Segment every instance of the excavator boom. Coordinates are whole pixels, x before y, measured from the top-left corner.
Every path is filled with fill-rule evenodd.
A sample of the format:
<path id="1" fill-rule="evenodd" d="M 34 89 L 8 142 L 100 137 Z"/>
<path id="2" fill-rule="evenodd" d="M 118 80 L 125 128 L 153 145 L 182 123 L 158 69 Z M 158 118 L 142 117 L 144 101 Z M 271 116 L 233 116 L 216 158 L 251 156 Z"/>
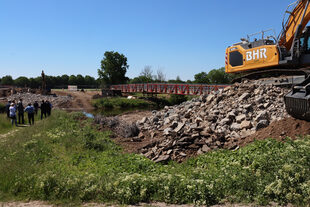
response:
<path id="1" fill-rule="evenodd" d="M 283 29 L 280 35 L 278 45 L 280 46 L 284 46 L 289 52 L 293 44 L 294 39 L 299 35 L 300 35 L 303 30 L 306 26 L 310 19 L 310 13 L 309 0 L 300 0 L 290 5 L 295 5 L 296 3 L 296 7 L 292 10 L 294 11 L 288 11 L 288 10 L 285 12 L 290 14 L 287 20 L 283 26 Z"/>

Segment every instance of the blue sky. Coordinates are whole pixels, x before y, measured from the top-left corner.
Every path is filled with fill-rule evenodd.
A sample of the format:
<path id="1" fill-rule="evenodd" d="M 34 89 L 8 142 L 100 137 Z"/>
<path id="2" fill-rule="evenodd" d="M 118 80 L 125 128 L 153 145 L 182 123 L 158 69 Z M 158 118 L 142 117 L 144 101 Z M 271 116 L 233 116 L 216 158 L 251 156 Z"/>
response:
<path id="1" fill-rule="evenodd" d="M 76 74 L 89 75 L 97 77 L 97 70 L 100 66 L 100 62 L 105 51 L 116 51 L 125 55 L 128 59 L 129 69 L 126 75 L 131 78 L 136 77 L 146 65 L 150 65 L 155 73 L 160 68 L 169 80 L 179 76 L 184 80 L 193 79 L 195 74 L 224 66 L 225 49 L 248 34 L 271 28 L 275 29 L 277 36 L 280 31 L 284 11 L 293 0 L 262 0 L 258 1 L 242 0 L 152 0 L 0 0 L 0 77 L 9 74 L 15 78 L 20 76 L 35 77 L 40 75 L 42 68 L 49 75 Z"/>

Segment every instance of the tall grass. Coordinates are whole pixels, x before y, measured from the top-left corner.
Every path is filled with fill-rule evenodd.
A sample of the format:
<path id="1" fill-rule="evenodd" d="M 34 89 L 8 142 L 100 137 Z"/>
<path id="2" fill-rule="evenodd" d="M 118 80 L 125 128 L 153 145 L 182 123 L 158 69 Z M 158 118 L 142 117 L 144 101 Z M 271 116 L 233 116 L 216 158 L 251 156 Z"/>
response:
<path id="1" fill-rule="evenodd" d="M 6 133 L 7 132 L 11 130 L 12 129 L 14 128 L 11 125 L 11 119 L 7 118 L 7 115 L 2 113 L 0 113 L 0 134 Z"/>
<path id="2" fill-rule="evenodd" d="M 237 151 L 231 151 L 221 150 L 208 153 L 181 164 L 173 162 L 166 165 L 156 164 L 142 156 L 133 154 L 125 154 L 109 137 L 109 132 L 98 132 L 89 120 L 83 120 L 79 114 L 67 114 L 63 112 L 55 112 L 50 118 L 46 119 L 34 126 L 22 129 L 4 142 L 0 142 L 0 199 L 14 199 L 18 198 L 58 201 L 110 201 L 128 204 L 132 203 L 154 201 L 162 201 L 170 203 L 186 203 L 211 205 L 223 202 L 247 202 L 263 204 L 273 201 L 281 204 L 290 203 L 297 205 L 307 205 L 310 201 L 310 139 L 281 142 L 273 140 L 258 141 Z"/>

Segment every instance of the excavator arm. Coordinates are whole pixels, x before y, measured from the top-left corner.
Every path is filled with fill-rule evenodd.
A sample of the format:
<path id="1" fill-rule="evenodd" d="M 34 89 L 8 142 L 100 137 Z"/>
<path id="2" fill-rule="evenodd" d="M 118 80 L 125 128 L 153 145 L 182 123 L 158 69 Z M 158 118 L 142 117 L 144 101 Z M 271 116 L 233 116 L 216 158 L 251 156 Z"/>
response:
<path id="1" fill-rule="evenodd" d="M 283 26 L 283 29 L 279 37 L 278 45 L 280 46 L 284 46 L 285 47 L 287 51 L 291 51 L 294 40 L 301 34 L 303 30 L 306 26 L 310 19 L 310 8 L 309 4 L 310 0 L 300 0 L 289 6 L 296 5 L 293 11 L 287 11 L 285 12 L 290 14 L 287 20 Z"/>

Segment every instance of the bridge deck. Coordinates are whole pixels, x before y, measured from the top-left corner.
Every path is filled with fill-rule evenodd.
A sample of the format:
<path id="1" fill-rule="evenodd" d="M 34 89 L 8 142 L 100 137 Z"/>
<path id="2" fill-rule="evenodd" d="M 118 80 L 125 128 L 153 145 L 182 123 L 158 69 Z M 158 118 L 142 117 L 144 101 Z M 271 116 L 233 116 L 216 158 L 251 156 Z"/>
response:
<path id="1" fill-rule="evenodd" d="M 219 89 L 223 89 L 230 85 L 219 85 L 197 84 L 175 84 L 155 83 L 146 83 L 142 84 L 133 84 L 113 85 L 111 86 L 111 90 L 121 90 L 121 92 L 139 92 L 143 93 L 164 94 L 169 94 L 188 95 L 197 95 L 208 94 L 212 92 L 213 91 L 218 91 Z"/>

